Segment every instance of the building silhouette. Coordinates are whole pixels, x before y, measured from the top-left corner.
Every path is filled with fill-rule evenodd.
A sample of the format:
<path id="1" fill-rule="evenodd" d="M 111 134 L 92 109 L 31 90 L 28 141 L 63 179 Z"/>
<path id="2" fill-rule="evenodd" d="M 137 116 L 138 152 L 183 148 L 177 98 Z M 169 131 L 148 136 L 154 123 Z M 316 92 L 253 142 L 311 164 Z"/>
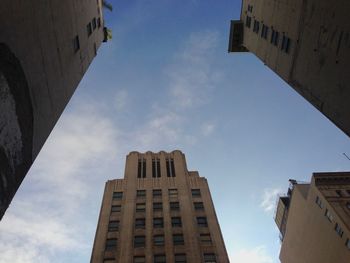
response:
<path id="1" fill-rule="evenodd" d="M 346 0 L 333 1 L 323 0 L 294 0 L 243 0 L 240 19 L 231 21 L 231 26 L 228 52 L 252 52 L 266 65 L 277 74 L 345 133 L 350 137 L 350 90 L 349 86 L 350 78 L 349 72 L 350 64 L 350 23 L 348 16 L 350 9 L 350 2 Z"/>
<path id="2" fill-rule="evenodd" d="M 148 152 L 144 154 L 132 152 L 127 156 L 124 179 L 111 180 L 106 183 L 94 244 L 91 259 L 91 263 L 142 262 L 152 263 L 171 262 L 185 262 L 189 263 L 208 262 L 228 263 L 229 261 L 206 179 L 199 176 L 198 172 L 187 170 L 185 155 L 179 151 L 169 153 L 163 152 L 157 153 Z"/>
<path id="3" fill-rule="evenodd" d="M 310 184 L 304 183 L 298 183 L 292 179 L 287 195 L 279 198 L 276 212 L 275 221 L 280 231 L 280 237 L 282 242 L 280 254 L 281 263 L 345 263 L 350 262 L 350 172 L 337 172 L 335 173 L 314 173 Z"/>
<path id="4" fill-rule="evenodd" d="M 0 220 L 4 214 L 18 188 L 78 85 L 89 65 L 96 55 L 102 41 L 106 40 L 107 31 L 104 27 L 102 8 L 102 0 L 93 0 L 75 1 L 67 0 L 55 1 L 51 0 L 37 1 L 1 0 L 0 9 Z"/>

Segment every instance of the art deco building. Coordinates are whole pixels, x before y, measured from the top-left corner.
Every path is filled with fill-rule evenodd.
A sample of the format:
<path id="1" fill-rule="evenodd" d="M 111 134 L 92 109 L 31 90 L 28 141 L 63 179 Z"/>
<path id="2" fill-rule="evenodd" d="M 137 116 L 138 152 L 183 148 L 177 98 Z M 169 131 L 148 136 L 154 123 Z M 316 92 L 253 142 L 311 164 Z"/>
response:
<path id="1" fill-rule="evenodd" d="M 198 172 L 187 170 L 185 156 L 179 150 L 168 153 L 163 152 L 157 153 L 148 152 L 144 154 L 132 152 L 127 156 L 124 179 L 110 180 L 106 184 L 90 263 L 144 262 L 149 263 L 179 262 L 196 263 L 202 262 L 213 263 L 225 263 L 229 261 L 206 179 L 199 176 Z"/>
<path id="2" fill-rule="evenodd" d="M 105 38 L 107 31 L 104 27 L 102 8 L 102 0 L 85 0 L 81 1 L 71 0 L 50 0 L 40 1 L 28 0 L 24 1 L 16 0 L 1 0 L 0 9 L 0 220 L 23 179 L 46 140 L 90 64 L 96 55 L 101 43 Z"/>
<path id="3" fill-rule="evenodd" d="M 349 86 L 350 80 L 349 70 L 350 66 L 350 21 L 348 17 L 350 10 L 350 2 L 346 0 L 331 1 L 324 0 L 243 0 L 240 19 L 231 22 L 231 26 L 229 46 L 229 52 L 252 52 L 266 65 L 275 72 L 301 95 L 319 110 L 345 133 L 350 137 L 350 90 Z"/>
<path id="4" fill-rule="evenodd" d="M 338 172 L 334 173 L 314 173 L 310 184 L 300 183 L 290 179 L 291 185 L 286 196 L 279 198 L 275 220 L 280 232 L 280 236 L 282 243 L 280 254 L 280 259 L 282 263 L 346 263 L 350 262 L 350 172 Z"/>

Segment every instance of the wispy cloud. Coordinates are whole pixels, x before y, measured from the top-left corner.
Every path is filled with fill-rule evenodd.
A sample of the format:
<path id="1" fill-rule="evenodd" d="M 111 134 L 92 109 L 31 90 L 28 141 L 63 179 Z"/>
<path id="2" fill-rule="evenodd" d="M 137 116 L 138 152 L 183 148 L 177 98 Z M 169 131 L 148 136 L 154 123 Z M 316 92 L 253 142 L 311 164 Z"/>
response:
<path id="1" fill-rule="evenodd" d="M 267 188 L 266 190 L 265 188 L 262 196 L 262 200 L 260 204 L 260 206 L 265 212 L 270 213 L 275 209 L 276 203 L 276 202 L 278 195 L 282 194 L 283 192 L 281 188 Z"/>
<path id="2" fill-rule="evenodd" d="M 267 253 L 265 246 L 259 246 L 254 248 L 248 249 L 242 249 L 233 254 L 230 255 L 230 261 L 236 263 L 273 263 L 272 257 Z"/>
<path id="3" fill-rule="evenodd" d="M 102 172 L 103 166 L 116 152 L 117 131 L 109 119 L 105 118 L 99 111 L 97 106 L 90 103 L 88 108 L 83 103 L 75 111 L 66 114 L 59 123 L 48 140 L 28 175 L 26 181 L 31 181 L 27 189 L 29 197 L 20 192 L 16 197 L 15 205 L 7 211 L 0 225 L 0 263 L 17 262 L 63 262 L 59 260 L 50 260 L 50 255 L 58 251 L 87 251 L 92 241 L 86 242 L 84 236 L 86 223 L 81 218 L 82 207 L 88 200 L 97 177 L 101 172 L 96 171 L 96 163 L 100 163 Z"/>

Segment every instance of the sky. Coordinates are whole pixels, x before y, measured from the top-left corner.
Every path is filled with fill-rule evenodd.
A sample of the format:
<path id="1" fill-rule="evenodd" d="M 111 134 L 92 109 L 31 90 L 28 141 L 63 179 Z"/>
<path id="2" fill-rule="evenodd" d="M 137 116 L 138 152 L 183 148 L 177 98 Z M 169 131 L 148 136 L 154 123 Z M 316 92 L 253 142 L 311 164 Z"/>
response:
<path id="1" fill-rule="evenodd" d="M 280 246 L 279 233 L 273 219 L 277 196 L 287 191 L 289 178 L 308 182 L 313 172 L 350 170 L 350 162 L 342 153 L 350 153 L 350 139 L 251 53 L 227 54 L 230 19 L 239 19 L 241 1 L 237 0 L 189 0 L 185 1 L 165 0 L 136 0 L 132 1 L 110 1 L 114 8 L 113 12 L 105 11 L 106 25 L 113 31 L 113 40 L 102 45 L 72 98 L 27 175 L 0 224 L 0 263 L 89 262 L 105 183 L 108 179 L 123 178 L 125 158 L 130 151 L 170 151 L 178 149 L 185 153 L 189 170 L 198 170 L 200 175 L 207 178 L 230 259 L 232 263 L 277 263 Z"/>

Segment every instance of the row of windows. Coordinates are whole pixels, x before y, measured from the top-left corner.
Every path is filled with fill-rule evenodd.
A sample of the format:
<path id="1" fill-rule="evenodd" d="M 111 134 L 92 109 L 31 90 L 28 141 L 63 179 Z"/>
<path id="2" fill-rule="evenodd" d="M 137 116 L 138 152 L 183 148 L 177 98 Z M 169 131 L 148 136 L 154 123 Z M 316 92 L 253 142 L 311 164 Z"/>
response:
<path id="1" fill-rule="evenodd" d="M 155 158 L 153 159 L 152 160 L 152 177 L 155 178 L 160 178 L 161 176 L 161 167 L 160 160 L 159 158 Z M 176 176 L 175 169 L 174 161 L 172 158 L 168 159 L 167 157 L 166 162 L 166 167 L 167 177 L 174 177 Z M 146 160 L 144 159 L 139 159 L 138 162 L 138 172 L 137 177 L 140 178 L 145 178 L 147 177 L 146 168 Z"/>
<path id="2" fill-rule="evenodd" d="M 174 188 L 175 189 L 168 189 L 168 194 L 170 198 L 177 198 L 178 196 L 178 190 Z M 191 189 L 191 193 L 193 198 L 201 197 L 201 194 L 200 189 Z M 123 192 L 113 192 L 113 200 L 122 200 L 123 196 Z M 162 195 L 162 190 L 160 189 L 154 189 L 153 192 L 153 196 L 154 198 L 161 197 Z M 146 197 L 146 190 L 137 190 L 136 195 L 138 198 Z"/>
<path id="3" fill-rule="evenodd" d="M 283 33 L 280 49 L 286 53 L 289 53 L 291 43 L 291 39 L 288 37 Z M 280 33 L 272 28 L 271 29 L 271 34 L 270 43 L 274 45 L 274 46 L 278 46 L 279 45 L 280 37 Z M 267 40 L 270 29 L 268 26 L 262 23 L 262 29 L 260 35 L 260 37 Z M 253 30 L 256 34 L 259 34 L 260 30 L 260 23 L 259 21 L 254 19 Z M 246 18 L 246 27 L 251 28 L 251 24 L 252 18 L 248 15 Z"/>
<path id="4" fill-rule="evenodd" d="M 344 193 L 345 191 L 348 196 L 350 195 L 350 190 L 335 190 L 335 194 L 336 193 L 338 197 L 344 197 L 345 196 Z"/>
<path id="5" fill-rule="evenodd" d="M 94 17 L 91 22 L 90 21 L 87 25 L 87 32 L 88 36 L 90 36 L 94 30 L 98 27 L 99 29 L 101 26 L 101 19 L 99 16 L 97 19 Z M 76 35 L 73 40 L 73 49 L 75 53 L 80 49 L 80 42 L 79 37 L 80 36 Z"/>
<path id="6" fill-rule="evenodd" d="M 203 257 L 205 263 L 216 263 L 216 255 L 213 253 L 205 253 L 204 252 Z M 175 263 L 187 263 L 186 254 L 182 253 L 180 254 L 175 254 L 174 257 Z M 166 258 L 165 254 L 158 254 L 153 256 L 153 263 L 166 263 Z M 147 261 L 146 260 L 145 256 L 135 256 L 133 259 L 133 263 L 144 263 Z M 104 258 L 104 263 L 111 263 L 115 261 L 115 258 L 106 258 L 105 260 Z"/>
<path id="7" fill-rule="evenodd" d="M 338 235 L 342 238 L 344 233 L 344 232 L 340 225 L 336 221 L 334 229 Z M 324 215 L 331 223 L 334 221 L 334 218 L 332 214 L 329 209 L 326 208 Z M 318 208 L 323 209 L 324 207 L 324 205 L 321 199 L 317 196 L 316 197 L 315 203 L 320 207 Z M 350 248 L 350 242 L 349 238 L 348 238 L 345 243 L 346 246 L 349 250 Z"/>

